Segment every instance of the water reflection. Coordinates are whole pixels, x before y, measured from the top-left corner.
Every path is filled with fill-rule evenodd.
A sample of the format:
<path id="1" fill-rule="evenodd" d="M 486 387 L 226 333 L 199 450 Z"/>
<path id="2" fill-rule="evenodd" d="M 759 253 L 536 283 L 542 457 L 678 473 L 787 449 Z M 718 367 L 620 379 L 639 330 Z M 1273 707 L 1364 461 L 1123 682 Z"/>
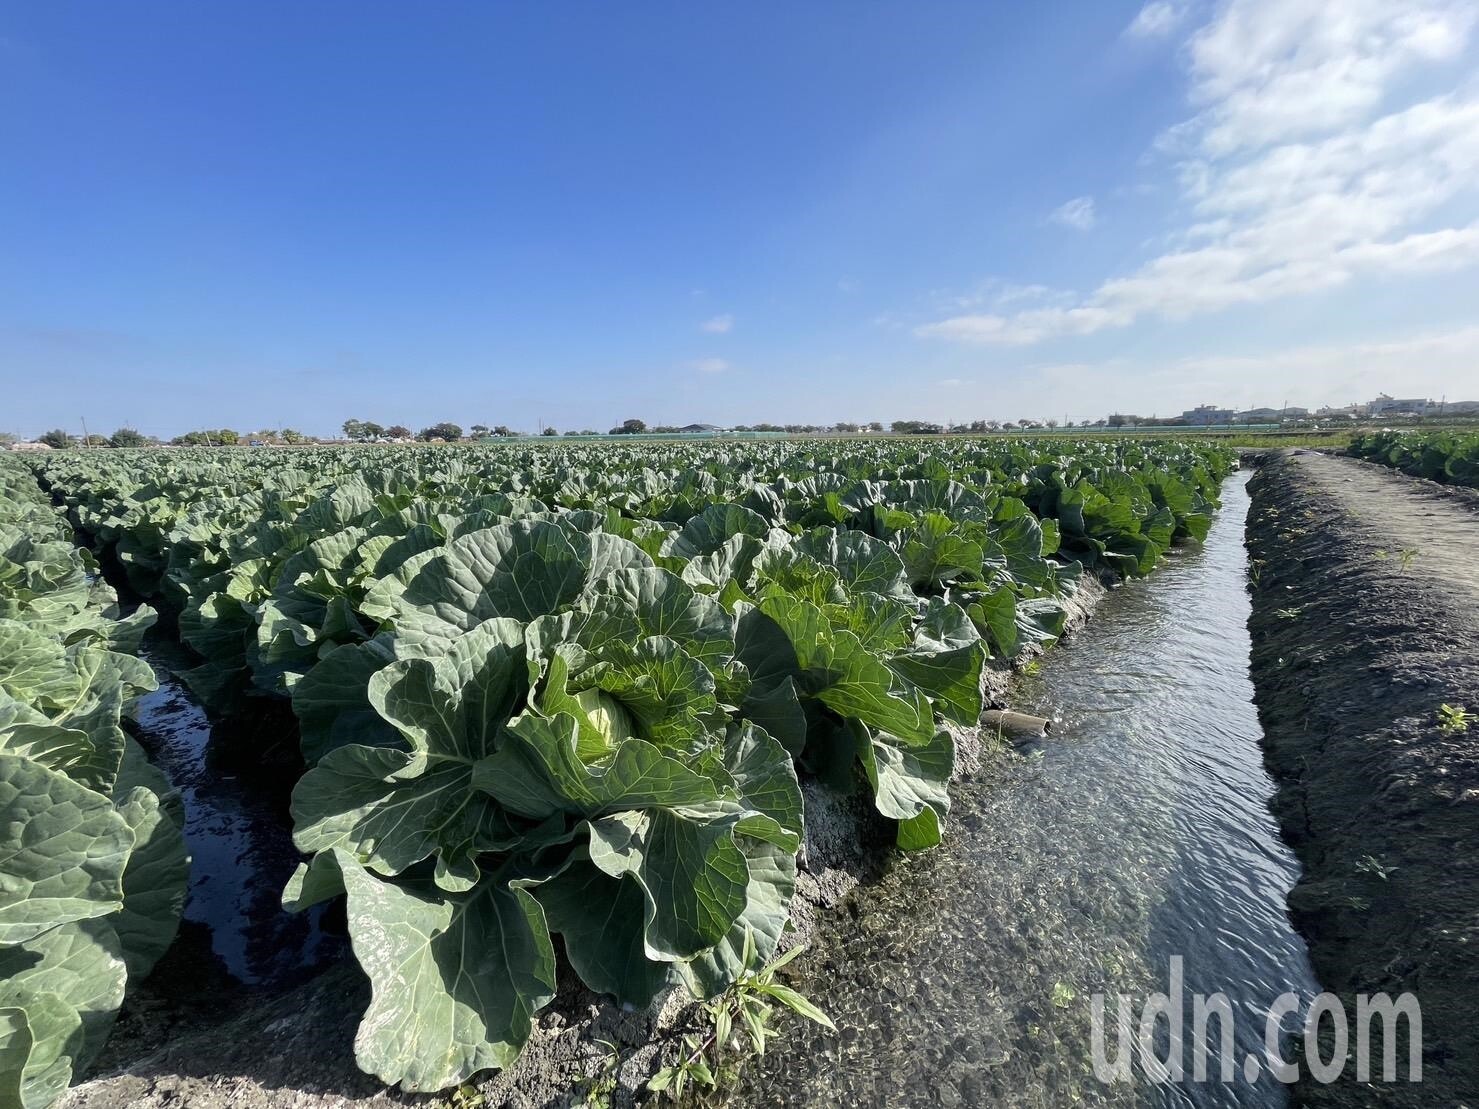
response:
<path id="1" fill-rule="evenodd" d="M 234 978 L 248 986 L 288 983 L 306 968 L 321 965 L 342 953 L 343 940 L 323 930 L 323 908 L 295 915 L 281 909 L 279 894 L 299 859 L 291 841 L 287 801 L 296 773 L 287 776 L 233 763 L 212 740 L 211 724 L 169 669 L 175 660 L 168 643 L 152 640 L 145 652 L 160 679 L 160 689 L 140 699 L 137 709 L 141 743 L 183 796 L 186 818 L 184 833 L 192 859 L 184 919 L 209 929 L 211 949 Z"/>

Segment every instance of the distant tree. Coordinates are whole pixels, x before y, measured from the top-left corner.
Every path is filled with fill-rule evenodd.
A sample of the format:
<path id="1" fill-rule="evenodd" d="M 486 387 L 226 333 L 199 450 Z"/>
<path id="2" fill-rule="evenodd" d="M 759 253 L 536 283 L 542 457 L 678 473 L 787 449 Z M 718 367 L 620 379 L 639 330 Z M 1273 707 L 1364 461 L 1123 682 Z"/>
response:
<path id="1" fill-rule="evenodd" d="M 492 434 L 499 437 L 511 437 L 517 434 L 505 425 L 497 425 L 492 430 Z"/>
<path id="2" fill-rule="evenodd" d="M 460 440 L 462 436 L 462 428 L 458 425 L 448 422 L 442 422 L 423 429 L 418 433 L 418 438 L 424 441 L 439 439 L 449 442 Z"/>
<path id="3" fill-rule="evenodd" d="M 66 449 L 72 445 L 72 439 L 68 433 L 60 429 L 53 429 L 40 436 L 37 441 L 44 443 L 54 449 Z"/>
<path id="4" fill-rule="evenodd" d="M 238 433 L 230 429 L 200 429 L 177 437 L 170 441 L 175 445 L 206 446 L 235 445 L 239 442 Z"/>
<path id="5" fill-rule="evenodd" d="M 292 428 L 283 428 L 280 433 L 280 438 L 284 443 L 292 445 L 302 444 L 307 442 L 308 438 L 304 433 Z"/>
<path id="6" fill-rule="evenodd" d="M 470 427 L 470 435 L 475 438 L 480 438 L 489 434 L 490 429 L 487 425 L 475 424 Z"/>
<path id="7" fill-rule="evenodd" d="M 412 437 L 412 433 L 410 429 L 402 425 L 393 425 L 384 429 L 384 437 L 391 439 L 408 439 Z"/>
<path id="8" fill-rule="evenodd" d="M 872 421 L 867 425 L 867 429 L 871 432 L 880 433 L 885 429 L 880 421 Z"/>
<path id="9" fill-rule="evenodd" d="M 342 427 L 345 438 L 358 442 L 368 442 L 378 440 L 385 437 L 387 433 L 386 429 L 374 421 L 363 421 L 356 419 L 346 420 Z"/>
<path id="10" fill-rule="evenodd" d="M 117 430 L 108 441 L 109 446 L 115 448 L 133 448 L 145 446 L 149 442 L 148 438 L 134 428 L 125 427 Z"/>
<path id="11" fill-rule="evenodd" d="M 628 419 L 623 421 L 621 425 L 611 429 L 610 434 L 641 434 L 647 431 L 647 426 L 644 421 L 637 419 Z"/>
<path id="12" fill-rule="evenodd" d="M 19 437 L 13 433 L 0 431 L 0 446 L 7 446 L 19 441 Z"/>
<path id="13" fill-rule="evenodd" d="M 855 423 L 840 421 L 833 425 L 833 430 L 840 433 L 856 433 L 859 429 L 859 425 Z"/>
<path id="14" fill-rule="evenodd" d="M 1055 419 L 1048 419 L 1046 422 L 1046 426 L 1051 429 L 1058 427 L 1058 421 Z"/>
<path id="15" fill-rule="evenodd" d="M 545 427 L 541 433 L 544 436 L 554 436 L 558 435 L 557 430 L 551 426 L 549 427 Z"/>
<path id="16" fill-rule="evenodd" d="M 279 433 L 277 429 L 261 429 L 248 438 L 265 441 L 275 441 L 279 439 Z"/>

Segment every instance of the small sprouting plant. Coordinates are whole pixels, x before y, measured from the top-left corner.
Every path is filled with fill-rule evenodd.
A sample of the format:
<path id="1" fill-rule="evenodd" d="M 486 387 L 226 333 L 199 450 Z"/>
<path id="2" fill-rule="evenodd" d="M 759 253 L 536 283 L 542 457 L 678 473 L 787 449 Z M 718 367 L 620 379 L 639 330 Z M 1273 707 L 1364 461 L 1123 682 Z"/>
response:
<path id="1" fill-rule="evenodd" d="M 1447 737 L 1467 732 L 1470 724 L 1475 719 L 1475 714 L 1471 713 L 1463 706 L 1444 703 L 1439 706 L 1437 714 L 1439 732 Z"/>
<path id="2" fill-rule="evenodd" d="M 1059 1008 L 1068 1008 L 1077 997 L 1076 992 L 1067 984 L 1063 982 L 1055 982 L 1051 996 L 1052 1003 Z"/>
<path id="3" fill-rule="evenodd" d="M 1391 875 L 1399 868 L 1387 866 L 1374 856 L 1368 854 L 1362 857 L 1355 865 L 1355 869 L 1360 872 L 1373 875 L 1383 881 L 1387 881 Z"/>
<path id="4" fill-rule="evenodd" d="M 452 1109 L 481 1109 L 485 1104 L 485 1097 L 473 1083 L 464 1083 L 456 1088 L 449 1097 L 449 1103 Z"/>
<path id="5" fill-rule="evenodd" d="M 1400 568 L 1404 573 L 1409 570 L 1413 562 L 1420 552 L 1416 549 L 1403 549 L 1398 552 Z"/>
<path id="6" fill-rule="evenodd" d="M 621 1058 L 619 1048 L 612 1042 L 605 1040 L 596 1040 L 597 1044 L 604 1049 L 600 1066 L 597 1072 L 587 1080 L 580 1100 L 577 1104 L 583 1109 L 610 1109 L 618 1083 Z"/>
<path id="7" fill-rule="evenodd" d="M 1274 614 L 1281 619 L 1295 619 L 1302 613 L 1304 605 L 1277 609 Z"/>
<path id="8" fill-rule="evenodd" d="M 1037 675 L 1041 670 L 1042 663 L 1040 658 L 1034 657 L 1026 662 L 1023 667 L 1023 673 L 1027 675 Z"/>
<path id="9" fill-rule="evenodd" d="M 706 1035 L 684 1035 L 682 1058 L 676 1063 L 660 1070 L 647 1084 L 653 1093 L 665 1093 L 677 1101 L 688 1088 L 709 1089 L 733 1083 L 738 1075 L 737 1065 L 746 1049 L 763 1056 L 768 1041 L 778 1033 L 769 1025 L 777 1002 L 804 1018 L 835 1031 L 835 1026 L 822 1010 L 796 990 L 775 981 L 776 973 L 806 948 L 799 944 L 761 968 L 743 973 L 717 999 L 702 1006 L 708 1029 Z M 758 961 L 753 932 L 747 929 L 741 964 L 750 968 Z"/>

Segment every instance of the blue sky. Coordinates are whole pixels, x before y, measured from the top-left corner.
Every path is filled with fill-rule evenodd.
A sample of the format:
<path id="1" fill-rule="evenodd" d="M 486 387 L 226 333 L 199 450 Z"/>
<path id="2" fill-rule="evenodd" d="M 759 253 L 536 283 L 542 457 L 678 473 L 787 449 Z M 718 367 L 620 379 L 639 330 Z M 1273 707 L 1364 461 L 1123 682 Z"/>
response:
<path id="1" fill-rule="evenodd" d="M 349 416 L 417 427 L 436 421 L 604 428 L 632 415 L 654 423 L 1096 417 L 1115 409 L 1166 414 L 1197 403 L 1319 405 L 1389 393 L 1479 398 L 1479 40 L 1473 4 L 1433 0 L 1249 0 L 1055 4 L 285 4 L 4 4 L 0 20 L 0 431 L 131 425 L 162 437 L 200 426 L 334 428 Z"/>

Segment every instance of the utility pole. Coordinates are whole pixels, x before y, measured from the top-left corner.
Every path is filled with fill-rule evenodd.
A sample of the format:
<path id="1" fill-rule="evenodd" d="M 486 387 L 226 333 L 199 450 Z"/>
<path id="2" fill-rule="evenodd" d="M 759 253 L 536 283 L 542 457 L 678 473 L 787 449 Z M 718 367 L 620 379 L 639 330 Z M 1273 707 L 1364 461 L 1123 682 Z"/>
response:
<path id="1" fill-rule="evenodd" d="M 90 448 L 90 439 L 84 415 L 84 417 L 81 417 L 81 421 L 83 432 L 83 440 L 82 444 L 84 450 Z"/>

